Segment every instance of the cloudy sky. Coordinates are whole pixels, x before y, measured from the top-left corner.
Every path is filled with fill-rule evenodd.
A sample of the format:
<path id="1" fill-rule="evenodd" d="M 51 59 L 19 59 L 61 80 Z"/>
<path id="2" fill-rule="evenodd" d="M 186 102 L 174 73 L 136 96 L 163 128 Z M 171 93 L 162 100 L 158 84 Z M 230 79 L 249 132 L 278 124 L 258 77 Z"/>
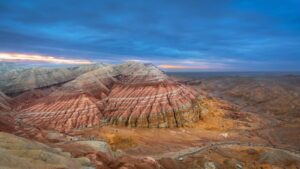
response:
<path id="1" fill-rule="evenodd" d="M 91 63 L 95 62 L 118 63 L 130 60 L 135 60 L 143 62 L 151 62 L 156 65 L 167 70 L 217 71 L 300 71 L 300 0 L 183 0 L 179 1 L 173 0 L 135 0 L 110 0 L 106 1 L 100 0 L 68 0 L 0 0 L 0 61 L 15 61 L 19 62 L 32 61 L 68 63 Z"/>

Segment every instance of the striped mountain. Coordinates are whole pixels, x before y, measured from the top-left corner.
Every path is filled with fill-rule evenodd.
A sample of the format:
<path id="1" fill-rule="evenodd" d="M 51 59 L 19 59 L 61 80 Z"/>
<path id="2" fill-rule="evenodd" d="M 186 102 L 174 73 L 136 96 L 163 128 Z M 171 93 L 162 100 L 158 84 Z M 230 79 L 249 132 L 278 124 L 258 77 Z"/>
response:
<path id="1" fill-rule="evenodd" d="M 41 88 L 28 91 L 19 95 L 14 99 L 15 109 L 18 113 L 17 118 L 22 120 L 26 124 L 45 129 L 55 129 L 63 132 L 67 132 L 73 129 L 98 125 L 112 125 L 134 127 L 154 127 L 158 128 L 173 127 L 180 127 L 186 124 L 199 119 L 199 110 L 193 108 L 193 103 L 197 98 L 197 94 L 192 88 L 171 80 L 167 75 L 152 64 L 146 64 L 135 62 L 129 62 L 119 65 L 104 65 L 96 69 L 87 72 L 59 86 L 48 88 Z M 31 97 L 33 98 L 25 101 L 23 99 Z"/>

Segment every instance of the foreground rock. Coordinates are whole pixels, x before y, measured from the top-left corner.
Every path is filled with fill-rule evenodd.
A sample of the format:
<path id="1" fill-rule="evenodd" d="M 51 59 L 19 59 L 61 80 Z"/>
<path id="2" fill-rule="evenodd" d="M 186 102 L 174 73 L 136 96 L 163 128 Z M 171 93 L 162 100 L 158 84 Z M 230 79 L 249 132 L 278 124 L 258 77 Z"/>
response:
<path id="1" fill-rule="evenodd" d="M 93 148 L 96 151 L 98 151 L 109 154 L 111 153 L 111 151 L 107 143 L 103 141 L 93 141 L 87 140 L 89 141 L 80 141 L 76 142 L 76 143 L 89 146 Z"/>
<path id="2" fill-rule="evenodd" d="M 23 169 L 27 168 L 34 169 L 48 168 L 55 169 L 64 169 L 62 168 L 69 169 L 78 169 L 90 166 L 88 158 L 87 160 L 82 158 L 79 159 L 71 158 L 69 153 L 62 152 L 56 149 L 51 148 L 43 144 L 35 142 L 3 132 L 0 132 L 0 168 L 6 168 Z M 86 166 L 82 165 L 83 162 Z"/>

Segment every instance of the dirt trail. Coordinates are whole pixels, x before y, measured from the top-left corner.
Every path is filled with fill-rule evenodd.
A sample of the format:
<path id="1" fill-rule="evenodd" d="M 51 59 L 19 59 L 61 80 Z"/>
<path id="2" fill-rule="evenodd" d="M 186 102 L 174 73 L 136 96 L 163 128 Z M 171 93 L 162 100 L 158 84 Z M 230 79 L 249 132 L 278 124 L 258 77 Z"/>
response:
<path id="1" fill-rule="evenodd" d="M 153 157 L 158 160 L 162 158 L 169 158 L 181 160 L 186 157 L 189 156 L 199 153 L 201 153 L 211 149 L 219 147 L 234 146 L 241 146 L 256 147 L 260 147 L 269 149 L 274 150 L 280 150 L 285 152 L 300 159 L 300 152 L 289 150 L 288 150 L 281 148 L 277 148 L 266 145 L 261 144 L 245 143 L 237 142 L 231 141 L 233 142 L 217 142 L 211 143 L 205 146 L 199 147 L 191 147 L 174 152 L 170 152 L 163 154 L 155 156 Z"/>

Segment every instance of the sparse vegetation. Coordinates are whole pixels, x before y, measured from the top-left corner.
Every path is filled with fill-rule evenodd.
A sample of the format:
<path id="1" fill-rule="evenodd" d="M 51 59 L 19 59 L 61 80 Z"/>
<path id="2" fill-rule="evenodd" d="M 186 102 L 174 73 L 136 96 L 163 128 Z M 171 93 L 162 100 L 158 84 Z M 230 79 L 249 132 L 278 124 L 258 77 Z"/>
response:
<path id="1" fill-rule="evenodd" d="M 116 134 L 107 134 L 105 140 L 106 138 L 106 140 L 111 147 L 111 149 L 115 151 L 116 150 L 121 149 L 121 150 L 130 148 L 135 146 L 136 144 L 136 142 L 129 136 L 123 136 Z"/>

